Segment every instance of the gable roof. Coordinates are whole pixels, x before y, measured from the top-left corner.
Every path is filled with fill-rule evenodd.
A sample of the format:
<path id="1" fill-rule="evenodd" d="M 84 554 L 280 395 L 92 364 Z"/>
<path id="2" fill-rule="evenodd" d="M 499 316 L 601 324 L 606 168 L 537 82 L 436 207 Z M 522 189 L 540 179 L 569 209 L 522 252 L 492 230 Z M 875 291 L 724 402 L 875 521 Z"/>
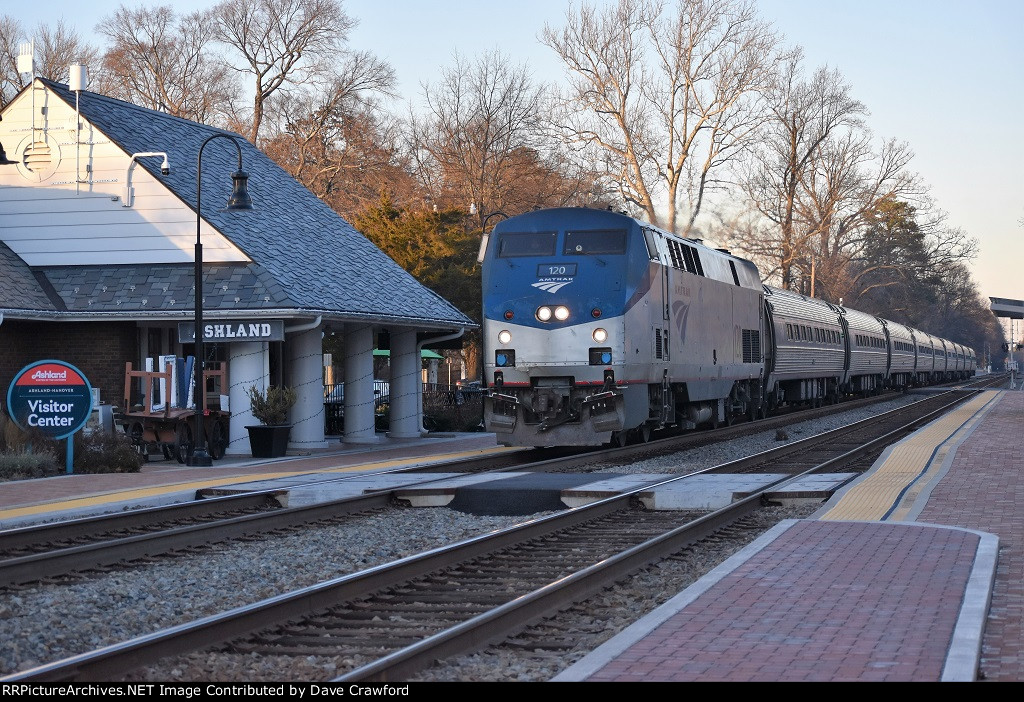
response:
<path id="1" fill-rule="evenodd" d="M 7 307 L 21 310 L 44 311 L 54 311 L 56 308 L 44 291 L 31 270 L 7 245 L 0 241 L 0 307 Z"/>
<path id="2" fill-rule="evenodd" d="M 199 150 L 206 140 L 216 135 L 231 136 L 241 149 L 243 168 L 249 175 L 248 186 L 254 205 L 253 211 L 231 212 L 223 210 L 231 190 L 231 175 L 238 167 L 238 152 L 227 138 L 213 138 L 202 150 L 202 217 L 254 261 L 247 265 L 204 266 L 204 290 L 243 280 L 259 284 L 237 300 L 229 296 L 212 308 L 293 310 L 298 313 L 443 328 L 476 326 L 465 314 L 419 282 L 279 166 L 242 136 L 87 91 L 73 92 L 66 85 L 43 79 L 36 79 L 127 153 L 166 151 L 172 169 L 164 176 L 154 159 L 140 159 L 135 167 L 144 168 L 194 211 Z M 172 315 L 192 309 L 191 266 L 111 266 L 107 265 L 39 268 L 70 309 L 83 309 L 80 302 L 67 297 L 82 294 L 81 281 L 107 281 L 89 303 L 89 313 L 127 313 L 131 309 L 109 295 L 111 284 L 130 278 L 137 279 L 163 276 L 169 279 L 176 308 L 147 303 L 146 309 Z M 0 307 L 8 307 L 12 298 L 0 291 Z"/>

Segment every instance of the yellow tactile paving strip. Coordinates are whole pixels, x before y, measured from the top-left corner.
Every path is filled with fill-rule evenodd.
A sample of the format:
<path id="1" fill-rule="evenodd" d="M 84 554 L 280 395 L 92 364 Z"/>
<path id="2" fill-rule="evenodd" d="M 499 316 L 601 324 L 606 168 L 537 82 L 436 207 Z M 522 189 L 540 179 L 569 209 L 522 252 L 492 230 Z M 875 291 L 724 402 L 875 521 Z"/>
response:
<path id="1" fill-rule="evenodd" d="M 293 477 L 297 474 L 295 470 L 278 472 L 238 473 L 220 478 L 178 482 L 143 488 L 116 490 L 81 497 L 50 500 L 31 505 L 4 509 L 0 509 L 0 520 L 94 506 L 109 503 L 144 499 L 184 491 L 196 491 L 208 488 L 289 477 Z M 455 460 L 472 456 L 509 450 L 502 447 L 495 449 L 474 450 L 383 461 L 378 461 L 340 467 L 302 471 L 309 474 L 319 474 L 361 472 L 375 472 L 405 466 Z"/>
<path id="2" fill-rule="evenodd" d="M 903 521 L 922 492 L 942 470 L 948 456 L 981 419 L 1004 391 L 985 391 L 978 396 L 960 406 L 888 449 L 862 479 L 844 492 L 833 507 L 818 517 L 823 520 L 846 521 Z"/>

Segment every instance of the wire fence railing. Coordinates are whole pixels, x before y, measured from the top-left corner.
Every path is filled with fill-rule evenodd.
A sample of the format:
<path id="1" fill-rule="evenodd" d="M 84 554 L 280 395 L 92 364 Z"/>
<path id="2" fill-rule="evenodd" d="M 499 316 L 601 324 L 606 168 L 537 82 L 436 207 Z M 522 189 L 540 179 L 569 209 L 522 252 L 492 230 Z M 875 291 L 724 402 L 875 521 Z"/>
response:
<path id="1" fill-rule="evenodd" d="M 483 429 L 483 391 L 476 387 L 465 388 L 458 385 L 434 383 L 424 383 L 422 392 L 424 428 L 430 431 L 477 431 Z M 344 383 L 325 384 L 324 397 L 325 434 L 329 436 L 344 434 Z M 388 381 L 374 380 L 374 406 L 376 431 L 386 431 L 390 423 L 390 385 Z"/>

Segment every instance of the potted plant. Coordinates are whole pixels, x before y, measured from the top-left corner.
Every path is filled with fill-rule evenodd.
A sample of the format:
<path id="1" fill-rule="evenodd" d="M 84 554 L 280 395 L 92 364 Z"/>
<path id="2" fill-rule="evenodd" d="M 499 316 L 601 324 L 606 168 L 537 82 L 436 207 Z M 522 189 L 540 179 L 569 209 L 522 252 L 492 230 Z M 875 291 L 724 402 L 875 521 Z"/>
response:
<path id="1" fill-rule="evenodd" d="M 246 427 L 250 437 L 251 455 L 255 458 L 268 458 L 281 457 L 286 454 L 291 425 L 287 423 L 288 413 L 297 400 L 297 393 L 293 388 L 271 386 L 264 393 L 257 385 L 250 385 L 246 391 L 250 399 L 252 415 L 262 424 Z"/>

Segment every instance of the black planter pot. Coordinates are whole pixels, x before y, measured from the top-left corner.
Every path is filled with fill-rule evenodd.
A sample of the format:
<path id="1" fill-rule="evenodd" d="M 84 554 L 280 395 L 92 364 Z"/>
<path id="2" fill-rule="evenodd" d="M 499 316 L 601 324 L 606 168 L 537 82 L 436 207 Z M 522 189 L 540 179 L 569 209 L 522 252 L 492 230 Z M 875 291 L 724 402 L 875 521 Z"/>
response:
<path id="1" fill-rule="evenodd" d="M 272 458 L 285 456 L 289 439 L 291 425 L 257 425 L 245 427 L 249 433 L 252 458 Z"/>

